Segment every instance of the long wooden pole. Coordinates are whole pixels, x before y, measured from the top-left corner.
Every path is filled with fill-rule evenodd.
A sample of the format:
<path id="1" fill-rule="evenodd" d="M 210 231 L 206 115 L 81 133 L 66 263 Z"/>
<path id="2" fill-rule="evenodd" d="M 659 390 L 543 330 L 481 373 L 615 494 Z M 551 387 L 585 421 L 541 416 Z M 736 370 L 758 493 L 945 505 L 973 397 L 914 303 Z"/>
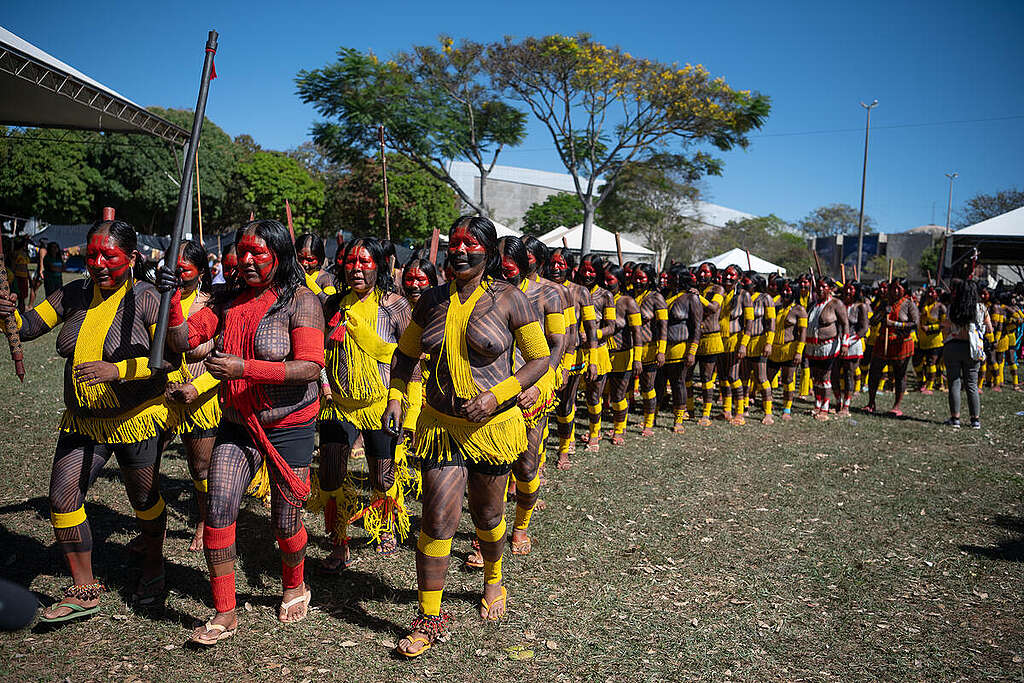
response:
<path id="1" fill-rule="evenodd" d="M 294 244 L 295 238 L 295 230 L 294 232 L 292 213 L 289 200 L 286 198 L 286 214 L 287 226 L 289 230 L 291 238 Z"/>
<path id="2" fill-rule="evenodd" d="M 753 269 L 751 263 L 751 258 L 749 250 L 745 250 L 747 262 L 748 264 L 748 271 L 753 271 Z"/>
<path id="3" fill-rule="evenodd" d="M 179 187 L 179 196 L 171 242 L 165 257 L 165 263 L 176 263 L 186 222 L 190 217 L 185 216 L 191 193 L 193 169 L 204 118 L 209 89 L 211 71 L 218 44 L 218 32 L 210 30 L 205 47 L 205 56 L 195 111 L 183 169 L 183 177 Z M 148 366 L 151 370 L 163 370 L 165 345 L 172 294 L 169 290 L 161 294 L 157 323 L 151 348 Z"/>
<path id="4" fill-rule="evenodd" d="M 841 266 L 841 280 L 843 285 L 847 284 L 846 283 L 846 273 L 845 264 L 840 264 Z"/>
<path id="5" fill-rule="evenodd" d="M 4 319 L 6 334 L 15 371 L 20 381 L 24 382 L 25 372 L 22 349 L 16 316 L 14 312 Z M 2 244 L 2 239 L 0 239 L 0 296 L 5 300 L 10 300 L 10 291 Z"/>
<path id="6" fill-rule="evenodd" d="M 388 188 L 386 159 L 384 141 L 384 126 L 380 125 L 378 131 L 379 136 L 380 150 L 382 169 L 382 176 L 384 199 L 385 239 L 391 240 L 389 209 L 389 195 Z"/>
<path id="7" fill-rule="evenodd" d="M 429 252 L 429 259 L 432 264 L 436 265 L 436 260 L 439 242 L 439 229 L 435 227 L 432 231 Z"/>
<path id="8" fill-rule="evenodd" d="M 195 182 L 197 203 L 198 219 L 198 228 L 199 242 L 205 253 L 205 245 L 203 237 L 202 217 L 199 166 L 198 148 L 197 146 L 195 162 Z"/>
<path id="9" fill-rule="evenodd" d="M 883 340 L 883 355 L 887 355 L 888 340 L 889 336 L 888 324 L 885 325 Z M 893 266 L 893 259 L 890 258 L 889 261 L 887 287 L 891 288 L 892 284 Z M 887 306 L 886 315 L 887 321 L 891 313 Z M 897 315 L 898 317 L 898 310 Z"/>
<path id="10" fill-rule="evenodd" d="M 619 266 L 622 267 L 624 266 L 624 262 L 621 245 L 621 240 L 620 236 L 617 231 L 615 234 L 616 247 Z"/>

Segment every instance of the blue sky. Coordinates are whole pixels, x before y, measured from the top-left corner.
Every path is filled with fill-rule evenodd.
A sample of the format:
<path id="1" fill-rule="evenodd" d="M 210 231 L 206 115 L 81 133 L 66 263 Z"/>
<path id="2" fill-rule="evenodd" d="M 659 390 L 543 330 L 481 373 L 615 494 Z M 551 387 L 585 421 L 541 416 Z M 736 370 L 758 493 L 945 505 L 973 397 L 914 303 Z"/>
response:
<path id="1" fill-rule="evenodd" d="M 707 180 L 707 199 L 738 210 L 796 220 L 818 206 L 835 202 L 859 204 L 864 120 L 860 101 L 880 100 L 873 112 L 865 211 L 887 232 L 945 220 L 948 181 L 943 173 L 957 171 L 953 207 L 974 194 L 1024 186 L 1024 46 L 1018 34 L 1024 25 L 1024 2 L 748 2 L 569 2 L 295 2 L 149 3 L 78 3 L 37 1 L 10 4 L 0 19 L 6 28 L 142 105 L 193 107 L 207 29 L 219 30 L 218 71 L 206 114 L 232 136 L 247 132 L 266 148 L 285 149 L 304 142 L 316 114 L 293 94 L 295 73 L 327 64 L 342 45 L 386 55 L 414 44 L 432 43 L 440 33 L 486 41 L 512 36 L 586 32 L 635 54 L 667 62 L 700 63 L 736 88 L 760 90 L 773 98 L 773 114 L 748 149 L 724 153 L 725 175 Z M 519 148 L 504 152 L 498 163 L 562 172 L 546 132 L 531 121 L 529 139 Z"/>

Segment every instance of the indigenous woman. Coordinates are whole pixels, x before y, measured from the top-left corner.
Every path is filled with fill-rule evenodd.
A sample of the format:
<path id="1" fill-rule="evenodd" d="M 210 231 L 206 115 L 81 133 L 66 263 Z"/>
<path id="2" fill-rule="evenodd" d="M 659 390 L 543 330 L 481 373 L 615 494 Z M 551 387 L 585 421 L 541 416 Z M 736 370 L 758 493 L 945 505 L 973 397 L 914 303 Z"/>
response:
<path id="1" fill-rule="evenodd" d="M 402 281 L 404 294 L 412 309 L 426 291 L 438 285 L 438 275 L 435 265 L 428 260 L 413 256 L 406 264 L 403 270 Z M 405 432 L 407 444 L 411 446 L 416 425 L 423 402 L 423 378 L 420 373 L 423 365 L 418 365 L 413 377 L 408 384 L 408 408 L 405 415 L 403 430 Z M 422 490 L 422 481 L 418 464 L 412 474 L 416 479 L 415 492 L 418 497 Z"/>
<path id="2" fill-rule="evenodd" d="M 689 418 L 688 409 L 692 411 L 693 398 L 687 394 L 687 384 L 691 381 L 696 352 L 700 344 L 703 309 L 693 273 L 687 268 L 675 265 L 669 273 L 669 287 L 672 292 L 666 301 L 668 316 L 666 362 L 663 370 L 671 389 L 674 412 L 673 432 L 684 433 L 684 422 Z"/>
<path id="3" fill-rule="evenodd" d="M 751 295 L 754 318 L 750 334 L 751 340 L 746 361 L 747 371 L 744 375 L 743 382 L 749 378 L 752 382 L 752 386 L 761 389 L 763 412 L 762 424 L 769 425 L 774 424 L 771 382 L 767 378 L 767 362 L 772 350 L 776 328 L 776 314 L 775 303 L 771 295 L 767 293 L 767 283 L 764 277 L 756 274 L 747 273 L 740 284 Z"/>
<path id="4" fill-rule="evenodd" d="M 608 340 L 614 330 L 616 318 L 616 310 L 611 293 L 603 287 L 602 275 L 604 268 L 604 261 L 599 257 L 588 254 L 582 257 L 576 276 L 576 282 L 589 292 L 596 313 L 600 314 L 601 318 L 596 330 L 596 344 L 591 352 L 590 361 L 596 367 L 597 377 L 593 379 L 587 378 L 586 387 L 586 401 L 589 419 L 587 442 L 587 452 L 598 452 L 600 445 L 600 435 L 602 419 L 602 403 L 604 390 L 608 374 L 611 368 Z"/>
<path id="5" fill-rule="evenodd" d="M 189 550 L 195 552 L 202 549 L 210 459 L 221 416 L 219 397 L 219 380 L 207 371 L 203 362 L 214 348 L 210 340 L 185 353 L 181 368 L 170 375 L 164 394 L 169 403 L 169 427 L 180 436 L 185 447 L 187 463 L 196 493 L 199 519 Z M 181 281 L 180 296 L 181 313 L 187 318 L 204 308 L 209 300 L 211 284 L 208 264 L 204 250 L 196 242 L 189 241 L 182 243 L 178 264 Z"/>
<path id="6" fill-rule="evenodd" d="M 708 261 L 700 265 L 696 274 L 697 283 L 700 290 L 699 300 L 703 308 L 700 343 L 696 353 L 696 360 L 699 365 L 703 390 L 703 400 L 702 415 L 697 424 L 709 427 L 714 393 L 714 372 L 725 349 L 723 344 L 720 317 L 724 300 L 724 289 L 714 282 L 717 272 L 715 266 Z"/>
<path id="7" fill-rule="evenodd" d="M 315 293 L 330 296 L 336 293 L 336 283 L 334 275 L 324 268 L 325 256 L 325 250 L 323 240 L 318 236 L 312 233 L 304 233 L 295 239 L 295 249 L 298 260 L 305 274 L 306 286 Z"/>
<path id="8" fill-rule="evenodd" d="M 421 529 L 416 556 L 419 610 L 410 634 L 399 642 L 397 652 L 410 658 L 423 654 L 445 630 L 451 615 L 441 615 L 440 606 L 452 542 L 461 514 L 463 491 L 469 488 L 469 507 L 484 558 L 484 590 L 480 613 L 484 620 L 499 619 L 505 612 L 508 594 L 502 583 L 501 562 L 506 533 L 504 507 L 507 478 L 513 462 L 527 448 L 526 427 L 518 402 L 521 393 L 547 373 L 550 352 L 540 324 L 526 296 L 514 286 L 496 279 L 501 276 L 501 261 L 494 226 L 487 218 L 464 216 L 456 220 L 449 233 L 448 259 L 455 279 L 448 287 L 431 289 L 421 297 L 396 352 L 384 424 L 390 428 L 402 423 L 402 399 L 414 368 L 424 352 L 429 360 L 429 379 L 424 388 L 426 399 L 416 430 L 416 453 L 422 462 L 424 487 Z M 524 364 L 513 373 L 511 352 L 513 345 L 520 351 Z"/>
<path id="9" fill-rule="evenodd" d="M 166 372 L 151 373 L 147 365 L 152 333 L 158 318 L 159 295 L 153 285 L 132 279 L 132 269 L 137 257 L 137 235 L 130 225 L 120 220 L 96 222 L 87 234 L 86 265 L 90 278 L 72 281 L 49 295 L 45 301 L 19 319 L 21 339 L 32 340 L 63 323 L 56 338 L 57 353 L 66 359 L 64 375 L 64 404 L 50 480 L 50 512 L 56 540 L 69 565 L 73 582 L 59 602 L 42 613 L 43 622 L 65 621 L 97 613 L 103 585 L 93 576 L 91 530 L 83 505 L 89 484 L 112 456 L 116 458 L 144 541 L 143 570 L 133 599 L 142 604 L 155 603 L 164 590 L 163 543 L 167 517 L 159 488 L 160 434 L 167 422 L 163 396 Z M 11 301 L 0 301 L 0 318 L 13 313 Z"/>
<path id="10" fill-rule="evenodd" d="M 946 314 L 946 306 L 939 301 L 939 289 L 933 285 L 928 285 L 921 301 L 920 309 L 920 320 L 918 334 L 918 345 L 923 357 L 924 374 L 921 393 L 932 396 L 934 388 L 941 382 L 938 365 L 943 347 L 942 328 L 942 321 Z"/>
<path id="11" fill-rule="evenodd" d="M 547 259 L 546 247 L 533 237 L 533 243 L 514 237 L 507 237 L 499 243 L 504 279 L 524 292 L 538 319 L 543 320 L 546 343 L 551 351 L 548 361 L 548 371 L 532 386 L 523 391 L 518 400 L 526 421 L 528 446 L 518 457 L 511 469 L 515 478 L 516 504 L 515 521 L 510 541 L 513 554 L 526 555 L 532 550 L 532 542 L 527 533 L 533 510 L 539 496 L 541 457 L 549 410 L 555 398 L 560 379 L 561 351 L 565 343 L 564 308 L 562 294 L 553 283 L 539 277 L 537 269 Z M 513 369 L 518 369 L 526 360 L 520 352 L 514 356 Z"/>
<path id="12" fill-rule="evenodd" d="M 863 286 L 860 282 L 850 281 L 842 287 L 842 300 L 846 307 L 848 326 L 848 334 L 846 340 L 846 352 L 841 355 L 833 366 L 832 377 L 833 390 L 839 405 L 838 416 L 845 417 L 850 416 L 850 409 L 854 393 L 859 390 L 860 380 L 860 363 L 864 352 L 865 340 L 869 327 L 871 313 L 869 304 L 864 299 Z"/>
<path id="13" fill-rule="evenodd" d="M 776 280 L 779 299 L 777 303 L 776 329 L 771 352 L 768 360 L 769 378 L 773 378 L 781 370 L 784 402 L 782 420 L 787 421 L 792 420 L 792 406 L 796 389 L 796 377 L 802 362 L 805 345 L 807 325 L 807 312 L 795 299 L 794 291 L 787 280 L 780 278 Z"/>
<path id="14" fill-rule="evenodd" d="M 815 299 L 807 316 L 807 335 L 805 355 L 810 364 L 815 401 L 815 406 L 811 414 L 819 421 L 827 420 L 829 416 L 829 404 L 832 387 L 831 379 L 832 369 L 836 359 L 846 354 L 848 347 L 847 337 L 849 332 L 845 304 L 832 295 L 836 282 L 827 276 L 817 278 L 815 290 Z"/>
<path id="15" fill-rule="evenodd" d="M 1010 290 L 1005 290 L 1001 295 L 1005 318 L 1003 325 L 1002 335 L 997 348 L 1004 347 L 1003 360 L 1004 365 L 1009 367 L 1009 380 L 1014 390 L 1020 391 L 1018 366 L 1017 359 L 1021 330 L 1021 325 L 1024 321 L 1024 313 Z"/>
<path id="16" fill-rule="evenodd" d="M 168 343 L 173 350 L 186 351 L 215 338 L 215 352 L 204 362 L 208 372 L 221 382 L 223 414 L 212 455 L 208 480 L 207 511 L 203 540 L 216 614 L 192 634 L 193 643 L 212 646 L 237 630 L 235 582 L 235 526 L 243 495 L 258 472 L 265 467 L 271 486 L 271 522 L 282 553 L 283 594 L 277 617 L 283 623 L 299 621 L 307 615 L 311 595 L 304 581 L 304 562 L 307 534 L 302 521 L 302 503 L 309 493 L 309 470 L 315 438 L 315 420 L 318 409 L 318 379 L 324 360 L 324 314 L 318 298 L 304 286 L 305 279 L 287 229 L 275 220 L 255 220 L 235 233 L 239 272 L 235 284 L 185 320 L 176 294 L 172 301 Z M 157 277 L 162 290 L 178 286 L 176 271 L 164 266 Z"/>
<path id="17" fill-rule="evenodd" d="M 666 363 L 668 312 L 665 298 L 657 288 L 657 272 L 651 264 L 643 263 L 634 267 L 633 274 L 634 293 L 640 314 L 640 322 L 636 344 L 638 351 L 638 357 L 642 364 L 642 369 L 639 375 L 641 397 L 643 402 L 644 420 L 642 436 L 652 436 L 657 412 L 657 394 L 655 381 L 658 370 Z"/>
<path id="18" fill-rule="evenodd" d="M 46 297 L 62 287 L 63 282 L 64 259 L 62 250 L 57 242 L 51 241 L 40 252 L 40 269 Z"/>
<path id="19" fill-rule="evenodd" d="M 597 344 L 597 318 L 590 291 L 581 285 L 568 279 L 575 268 L 572 254 L 561 247 L 552 252 L 547 271 L 548 279 L 566 288 L 571 303 L 564 310 L 566 329 L 566 350 L 563 354 L 562 369 L 566 376 L 566 381 L 558 393 L 555 412 L 558 425 L 559 446 L 557 468 L 564 471 L 572 466 L 569 457 L 575 450 L 574 428 L 576 407 L 576 395 L 581 373 L 586 370 L 588 383 L 594 381 L 598 375 L 598 368 L 591 355 Z"/>
<path id="20" fill-rule="evenodd" d="M 383 245 L 375 238 L 357 238 L 346 245 L 344 260 L 344 294 L 336 294 L 327 300 L 324 312 L 327 321 L 326 360 L 325 368 L 330 384 L 330 396 L 324 401 L 318 417 L 320 440 L 319 496 L 333 549 L 323 566 L 332 573 L 350 565 L 347 529 L 350 518 L 358 513 L 379 554 L 391 555 L 408 534 L 409 524 L 402 487 L 396 479 L 396 450 L 398 434 L 385 430 L 381 422 L 386 406 L 392 359 L 398 340 L 408 324 L 411 311 L 408 301 L 395 292 Z M 354 441 L 362 434 L 373 498 L 369 506 L 359 511 L 355 490 L 347 477 L 347 466 Z"/>
<path id="21" fill-rule="evenodd" d="M 915 344 L 913 334 L 919 323 L 919 312 L 917 307 L 906 293 L 905 281 L 896 278 L 888 284 L 888 305 L 880 308 L 875 314 L 880 324 L 879 337 L 874 346 L 869 379 L 869 401 L 864 411 L 874 413 L 876 409 L 876 395 L 882 375 L 883 365 L 887 363 L 893 373 L 895 400 L 889 415 L 896 417 L 902 416 L 901 404 L 905 391 L 907 365 L 913 354 Z"/>
<path id="22" fill-rule="evenodd" d="M 608 341 L 612 367 L 608 377 L 611 384 L 609 392 L 609 403 L 614 423 L 609 436 L 613 445 L 625 445 L 624 435 L 627 424 L 628 406 L 627 394 L 632 387 L 633 377 L 642 374 L 642 351 L 639 344 L 641 320 L 639 307 L 634 299 L 621 291 L 626 276 L 624 269 L 607 263 L 603 273 L 605 288 L 611 293 L 615 312 L 615 324 L 614 331 Z"/>

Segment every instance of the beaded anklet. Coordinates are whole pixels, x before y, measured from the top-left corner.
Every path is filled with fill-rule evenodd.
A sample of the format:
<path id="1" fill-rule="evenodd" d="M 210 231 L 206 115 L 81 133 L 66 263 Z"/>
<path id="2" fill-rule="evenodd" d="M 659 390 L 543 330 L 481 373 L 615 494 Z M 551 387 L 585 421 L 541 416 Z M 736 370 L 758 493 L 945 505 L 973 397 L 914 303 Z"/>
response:
<path id="1" fill-rule="evenodd" d="M 64 593 L 65 597 L 71 597 L 79 600 L 88 601 L 96 600 L 100 597 L 101 593 L 105 591 L 105 586 L 98 581 L 90 584 L 78 585 L 74 584 L 70 585 L 66 588 Z"/>

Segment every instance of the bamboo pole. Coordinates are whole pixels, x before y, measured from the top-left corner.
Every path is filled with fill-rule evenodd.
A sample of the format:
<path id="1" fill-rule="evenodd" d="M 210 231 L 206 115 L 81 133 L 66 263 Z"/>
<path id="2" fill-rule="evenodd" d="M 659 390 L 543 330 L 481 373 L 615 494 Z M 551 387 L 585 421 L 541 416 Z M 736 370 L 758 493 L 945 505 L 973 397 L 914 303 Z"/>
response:
<path id="1" fill-rule="evenodd" d="M 748 271 L 753 271 L 751 263 L 751 258 L 750 253 L 748 249 L 745 249 L 746 257 L 748 265 Z"/>
<path id="2" fill-rule="evenodd" d="M 624 266 L 624 262 L 621 245 L 621 240 L 620 235 L 617 231 L 615 234 L 616 247 L 619 266 L 622 267 Z"/>
<path id="3" fill-rule="evenodd" d="M 286 214 L 287 226 L 289 230 L 293 244 L 295 240 L 295 230 L 294 232 L 292 213 L 289 200 L 286 198 Z"/>

